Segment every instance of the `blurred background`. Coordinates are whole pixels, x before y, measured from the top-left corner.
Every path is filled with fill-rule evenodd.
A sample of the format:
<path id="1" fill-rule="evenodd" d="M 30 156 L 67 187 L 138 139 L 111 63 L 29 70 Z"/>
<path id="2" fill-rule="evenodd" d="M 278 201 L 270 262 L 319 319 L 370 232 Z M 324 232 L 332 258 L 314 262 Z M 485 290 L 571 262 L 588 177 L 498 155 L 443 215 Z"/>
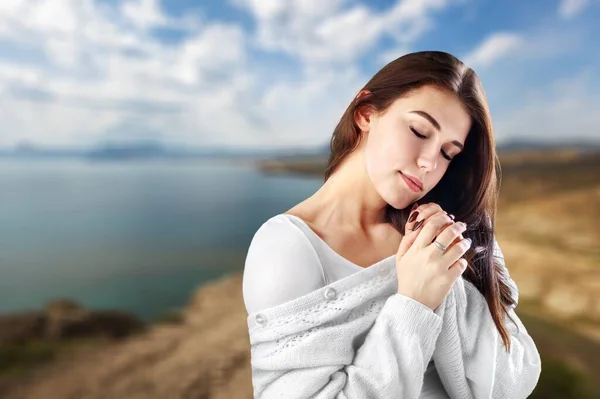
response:
<path id="1" fill-rule="evenodd" d="M 267 219 L 296 205 L 321 187 L 330 136 L 347 105 L 370 77 L 388 62 L 412 50 L 443 50 L 458 56 L 480 75 L 489 100 L 503 172 L 496 234 L 509 270 L 521 290 L 518 313 L 541 351 L 544 368 L 534 398 L 600 398 L 600 94 L 600 2 L 593 0 L 532 1 L 438 0 L 359 1 L 355 0 L 206 0 L 1 0 L 0 5 L 0 398 L 252 398 L 247 317 L 241 295 L 241 278 L 246 252 L 254 233 Z"/>

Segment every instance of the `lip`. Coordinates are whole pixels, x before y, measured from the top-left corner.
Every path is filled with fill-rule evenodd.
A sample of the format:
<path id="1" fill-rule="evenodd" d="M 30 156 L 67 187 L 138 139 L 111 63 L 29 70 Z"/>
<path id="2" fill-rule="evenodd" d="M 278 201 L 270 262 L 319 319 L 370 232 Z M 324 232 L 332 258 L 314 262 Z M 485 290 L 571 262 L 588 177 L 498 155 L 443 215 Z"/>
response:
<path id="1" fill-rule="evenodd" d="M 405 174 L 401 172 L 399 172 L 404 180 L 412 191 L 418 192 L 423 190 L 423 183 L 418 179 L 414 177 Z"/>

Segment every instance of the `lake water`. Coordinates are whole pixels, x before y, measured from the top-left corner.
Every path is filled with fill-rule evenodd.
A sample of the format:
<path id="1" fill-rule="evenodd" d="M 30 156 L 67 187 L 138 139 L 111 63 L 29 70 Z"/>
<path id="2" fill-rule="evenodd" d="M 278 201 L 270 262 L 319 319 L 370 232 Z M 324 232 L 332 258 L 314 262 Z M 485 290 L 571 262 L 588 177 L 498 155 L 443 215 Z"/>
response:
<path id="1" fill-rule="evenodd" d="M 0 313 L 42 308 L 50 299 L 71 298 L 87 307 L 119 309 L 132 312 L 145 320 L 152 320 L 170 309 L 184 306 L 197 287 L 210 280 L 242 270 L 247 249 L 254 233 L 267 219 L 290 208 L 316 191 L 322 185 L 322 178 L 265 175 L 250 166 L 225 161 L 205 160 L 170 162 L 147 161 L 111 162 L 91 162 L 83 160 L 5 160 L 0 160 Z"/>

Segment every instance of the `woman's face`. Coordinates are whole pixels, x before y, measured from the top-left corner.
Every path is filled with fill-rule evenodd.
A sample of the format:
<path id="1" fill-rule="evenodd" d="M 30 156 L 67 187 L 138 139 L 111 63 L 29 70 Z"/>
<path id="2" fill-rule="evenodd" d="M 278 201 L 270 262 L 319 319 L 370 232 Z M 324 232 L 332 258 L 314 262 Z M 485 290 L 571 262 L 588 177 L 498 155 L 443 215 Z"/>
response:
<path id="1" fill-rule="evenodd" d="M 366 135 L 366 141 L 362 147 L 367 173 L 377 191 L 386 202 L 397 209 L 403 209 L 426 195 L 440 181 L 450 164 L 452 158 L 461 152 L 471 125 L 471 119 L 459 100 L 452 94 L 432 86 L 424 86 L 393 102 L 384 114 L 373 113 L 367 109 L 361 110 L 357 122 Z M 419 181 L 423 187 L 416 188 L 405 180 L 407 176 Z"/>

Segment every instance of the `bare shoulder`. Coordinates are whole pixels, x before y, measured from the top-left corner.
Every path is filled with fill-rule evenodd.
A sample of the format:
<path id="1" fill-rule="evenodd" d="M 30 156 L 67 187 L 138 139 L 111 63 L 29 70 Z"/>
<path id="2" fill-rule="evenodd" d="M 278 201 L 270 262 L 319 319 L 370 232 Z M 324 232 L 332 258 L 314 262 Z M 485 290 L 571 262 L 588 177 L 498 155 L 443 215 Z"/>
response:
<path id="1" fill-rule="evenodd" d="M 317 221 L 319 219 L 319 215 L 318 211 L 319 207 L 314 205 L 307 199 L 288 210 L 282 213 L 294 216 L 301 219 L 307 225 L 318 235 L 322 238 L 324 238 L 326 228 L 320 227 Z M 334 226 L 328 226 L 332 228 Z"/>

